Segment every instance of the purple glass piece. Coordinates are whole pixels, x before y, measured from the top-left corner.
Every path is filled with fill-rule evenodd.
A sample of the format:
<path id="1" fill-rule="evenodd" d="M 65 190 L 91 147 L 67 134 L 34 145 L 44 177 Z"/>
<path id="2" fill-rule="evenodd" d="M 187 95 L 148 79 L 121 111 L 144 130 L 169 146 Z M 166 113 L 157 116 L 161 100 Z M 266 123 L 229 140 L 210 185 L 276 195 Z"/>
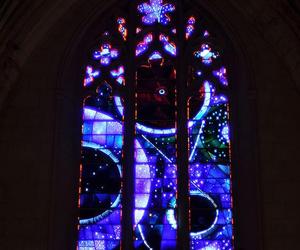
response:
<path id="1" fill-rule="evenodd" d="M 100 73 L 101 72 L 97 70 L 93 70 L 93 67 L 89 66 L 87 66 L 86 69 L 86 75 L 84 79 L 84 87 L 91 85 L 91 84 L 94 80 L 95 78 L 99 77 Z"/>
<path id="2" fill-rule="evenodd" d="M 198 238 L 193 241 L 192 240 L 191 249 L 195 249 L 212 250 L 216 250 L 220 249 L 225 250 L 233 250 L 231 240 L 205 240 L 200 238 L 202 237 L 198 237 Z"/>
<path id="3" fill-rule="evenodd" d="M 227 97 L 223 95 L 218 95 L 220 96 L 216 96 L 212 98 L 213 102 L 213 104 L 216 104 L 227 103 L 228 101 Z"/>
<path id="4" fill-rule="evenodd" d="M 169 37 L 164 35 L 165 34 L 160 34 L 159 39 L 163 44 L 164 48 L 166 52 L 173 56 L 176 56 L 176 45 L 174 43 L 170 42 L 169 41 Z"/>
<path id="5" fill-rule="evenodd" d="M 213 75 L 218 78 L 222 85 L 227 86 L 228 86 L 227 73 L 226 69 L 225 67 L 221 67 L 219 70 L 213 71 Z"/>
<path id="6" fill-rule="evenodd" d="M 172 4 L 163 4 L 163 0 L 149 0 L 149 4 L 145 2 L 146 3 L 139 4 L 137 8 L 140 13 L 145 15 L 142 18 L 142 22 L 147 25 L 150 25 L 156 22 L 166 25 L 170 22 L 171 19 L 168 15 L 168 13 L 174 12 L 175 8 L 176 7 Z"/>
<path id="7" fill-rule="evenodd" d="M 204 32 L 203 36 L 206 37 L 208 37 L 210 35 L 208 31 L 207 30 L 205 31 Z"/>
<path id="8" fill-rule="evenodd" d="M 143 41 L 139 43 L 138 44 L 136 48 L 136 56 L 140 56 L 141 55 L 148 49 L 149 45 L 153 40 L 153 36 L 152 33 L 148 33 L 143 39 Z"/>
<path id="9" fill-rule="evenodd" d="M 113 78 L 116 79 L 117 82 L 121 85 L 123 85 L 125 82 L 124 74 L 125 70 L 124 72 L 124 68 L 125 67 L 121 66 L 119 68 L 115 70 L 111 70 L 110 73 Z"/>
<path id="10" fill-rule="evenodd" d="M 193 16 L 189 18 L 187 22 L 186 31 L 186 39 L 190 39 L 189 38 L 192 34 L 193 33 L 195 28 L 194 29 L 195 19 Z"/>
<path id="11" fill-rule="evenodd" d="M 100 48 L 100 50 L 96 51 L 95 51 L 93 55 L 94 59 L 99 60 L 102 65 L 109 65 L 112 59 L 114 59 L 118 57 L 118 50 L 116 49 L 112 49 L 111 45 L 107 43 L 104 43 Z"/>

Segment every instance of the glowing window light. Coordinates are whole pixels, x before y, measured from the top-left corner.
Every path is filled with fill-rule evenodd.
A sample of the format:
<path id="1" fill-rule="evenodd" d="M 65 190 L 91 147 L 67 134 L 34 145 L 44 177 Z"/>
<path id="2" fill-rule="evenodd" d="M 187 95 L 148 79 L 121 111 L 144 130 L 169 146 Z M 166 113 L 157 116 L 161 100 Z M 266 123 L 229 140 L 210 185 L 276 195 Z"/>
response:
<path id="1" fill-rule="evenodd" d="M 84 217 L 79 220 L 79 233 L 78 250 L 88 249 L 109 249 L 117 247 L 120 241 L 121 225 L 120 226 L 121 212 L 121 196 L 120 192 L 111 194 L 103 193 L 99 190 L 100 187 L 94 187 L 93 191 L 88 189 L 89 182 L 85 181 L 85 190 L 94 193 L 93 199 L 96 199 L 100 202 L 109 202 L 107 209 L 99 210 L 94 216 L 86 218 Z M 106 169 L 109 166 L 115 166 L 118 172 L 119 179 L 122 175 L 120 162 L 121 160 L 122 136 L 122 124 L 109 115 L 99 111 L 99 109 L 84 105 L 83 112 L 82 145 L 83 148 L 96 149 L 92 155 L 95 156 L 100 152 L 107 156 L 115 165 L 106 165 Z M 81 200 L 84 204 L 85 201 L 90 202 L 89 196 L 83 196 Z M 86 157 L 90 163 L 93 158 L 87 154 L 83 154 L 82 157 Z M 98 166 L 96 165 L 97 168 L 102 169 L 102 165 Z M 117 140 L 107 140 L 112 137 Z M 90 176 L 95 173 L 90 172 Z M 90 240 L 92 236 L 94 240 Z"/>
<path id="2" fill-rule="evenodd" d="M 137 27 L 136 30 L 136 34 L 140 33 L 142 30 L 141 28 Z"/>
<path id="3" fill-rule="evenodd" d="M 163 6 L 163 1 L 161 0 L 149 0 L 149 5 L 148 3 L 144 3 L 140 4 L 137 8 L 140 13 L 145 15 L 142 18 L 142 22 L 147 25 L 150 25 L 156 22 L 166 25 L 170 22 L 170 18 L 168 15 L 168 13 L 174 12 L 175 8 L 176 7 L 172 4 L 164 4 Z"/>
<path id="4" fill-rule="evenodd" d="M 217 77 L 221 83 L 222 85 L 227 86 L 228 86 L 227 73 L 226 69 L 225 67 L 221 67 L 219 70 L 213 71 L 213 75 Z"/>
<path id="5" fill-rule="evenodd" d="M 216 209 L 216 216 L 212 224 L 208 229 L 194 233 L 192 231 L 190 234 L 191 237 L 201 238 L 202 237 L 214 229 L 218 220 L 219 215 L 219 211 L 217 208 L 217 206 L 213 199 L 211 197 L 200 190 L 196 190 L 198 191 L 190 191 L 190 194 L 193 196 L 200 196 L 204 197 L 211 202 Z M 167 219 L 174 229 L 178 228 L 177 227 L 177 222 L 175 218 L 175 212 L 174 210 L 176 206 L 175 202 L 176 200 L 174 199 L 175 204 L 172 204 L 172 209 L 168 209 L 166 213 Z"/>
<path id="6" fill-rule="evenodd" d="M 134 216 L 134 220 L 135 224 L 138 224 L 142 218 L 147 207 L 149 200 L 151 192 L 151 178 L 150 168 L 148 164 L 149 161 L 145 152 L 142 148 L 140 143 L 136 140 L 135 141 L 135 160 L 137 164 L 134 166 L 136 167 L 135 172 L 136 176 L 136 180 L 141 180 L 143 181 L 143 185 L 135 185 L 135 207 L 138 209 L 135 209 Z M 137 167 L 142 164 L 142 168 Z M 136 194 L 141 194 L 139 195 Z"/>
<path id="7" fill-rule="evenodd" d="M 202 74 L 202 73 L 199 69 L 197 72 L 196 70 L 196 74 L 199 78 Z"/>
<path id="8" fill-rule="evenodd" d="M 114 162 L 118 163 L 118 159 L 105 147 L 111 148 L 115 148 L 115 144 L 110 144 L 105 139 L 106 135 L 115 134 L 113 135 L 122 134 L 122 127 L 121 123 L 115 120 L 108 115 L 90 108 L 85 107 L 84 110 L 83 117 L 84 121 L 83 128 L 83 135 L 85 135 L 85 126 L 86 128 L 91 121 L 92 131 L 92 136 L 89 141 L 84 140 L 82 144 L 83 146 L 92 148 L 99 149 L 111 157 Z M 143 181 L 143 185 L 136 186 L 136 192 L 144 194 L 136 197 L 135 203 L 138 208 L 143 209 L 147 206 L 150 194 L 151 179 L 150 178 L 150 171 L 148 163 L 148 159 L 146 155 L 139 142 L 136 139 L 135 143 L 135 147 L 139 149 L 136 153 L 135 157 L 137 164 L 142 164 L 143 168 L 138 168 L 139 165 L 136 166 L 136 177 L 137 179 L 141 178 Z M 138 223 L 141 219 L 144 212 L 137 212 L 135 218 L 135 222 Z M 84 221 L 84 224 L 96 222 L 96 220 L 91 221 Z M 96 218 L 98 221 L 104 217 L 102 214 L 101 216 Z M 104 135 L 100 137 L 99 135 Z"/>
<path id="9" fill-rule="evenodd" d="M 116 79 L 117 82 L 121 85 L 123 85 L 125 82 L 124 73 L 125 71 L 123 66 L 120 66 L 119 68 L 115 70 L 111 70 L 110 73 L 113 78 Z"/>
<path id="10" fill-rule="evenodd" d="M 127 30 L 125 24 L 126 26 L 126 20 L 123 18 L 118 18 L 117 20 L 118 26 L 118 30 L 120 33 L 124 41 L 126 41 L 127 37 Z"/>
<path id="11" fill-rule="evenodd" d="M 193 33 L 195 28 L 194 26 L 195 22 L 195 18 L 193 16 L 189 18 L 187 22 L 186 31 L 186 39 L 189 39 L 192 34 Z"/>
<path id="12" fill-rule="evenodd" d="M 208 30 L 204 31 L 203 35 L 204 37 L 208 37 L 210 35 L 208 31 L 206 31 Z"/>
<path id="13" fill-rule="evenodd" d="M 95 78 L 99 77 L 100 73 L 101 72 L 97 70 L 93 70 L 93 67 L 89 66 L 87 66 L 86 69 L 86 75 L 84 79 L 84 87 L 91 85 L 91 84 L 94 80 Z"/>
<path id="14" fill-rule="evenodd" d="M 162 58 L 161 54 L 157 51 L 156 51 L 152 53 L 149 58 L 150 62 L 152 60 L 161 60 Z"/>
<path id="15" fill-rule="evenodd" d="M 166 90 L 162 88 L 163 89 L 159 89 L 158 93 L 160 93 L 158 94 L 163 96 L 166 95 Z"/>
<path id="16" fill-rule="evenodd" d="M 165 51 L 169 53 L 170 55 L 175 56 L 176 56 L 176 45 L 174 43 L 170 42 L 169 41 L 169 37 L 163 34 L 160 34 L 159 39 L 163 44 Z"/>
<path id="17" fill-rule="evenodd" d="M 114 98 L 115 106 L 116 106 L 118 111 L 121 116 L 125 115 L 124 114 L 124 108 L 122 104 L 121 99 L 119 96 L 115 96 Z"/>
<path id="18" fill-rule="evenodd" d="M 140 130 L 150 134 L 165 135 L 175 134 L 176 133 L 176 129 L 175 128 L 167 129 L 156 129 L 150 128 L 141 124 L 137 123 L 136 126 L 136 128 Z"/>
<path id="19" fill-rule="evenodd" d="M 226 126 L 225 126 L 221 129 L 221 133 L 224 139 L 225 139 L 228 143 L 230 139 L 229 138 L 229 128 L 227 124 Z"/>
<path id="20" fill-rule="evenodd" d="M 149 45 L 153 40 L 153 36 L 152 33 L 148 33 L 150 34 L 147 34 L 144 38 L 142 42 L 138 43 L 137 47 L 136 48 L 136 56 L 140 56 L 141 55 L 148 49 Z"/>
<path id="21" fill-rule="evenodd" d="M 103 65 L 109 65 L 112 59 L 114 59 L 118 57 L 118 50 L 116 49 L 112 49 L 111 45 L 107 43 L 104 43 L 100 48 L 100 50 L 94 52 L 93 57 L 94 55 L 94 59 L 99 60 L 100 58 L 100 63 Z"/>
<path id="22" fill-rule="evenodd" d="M 218 95 L 220 96 L 215 96 L 213 99 L 213 103 L 216 104 L 227 103 L 228 101 L 227 97 L 223 95 Z"/>
<path id="23" fill-rule="evenodd" d="M 218 53 L 215 53 L 210 50 L 212 50 L 210 46 L 207 44 L 203 44 L 200 49 L 199 51 L 194 52 L 194 56 L 197 58 L 201 58 L 203 63 L 207 65 L 210 65 L 214 59 L 218 57 Z"/>

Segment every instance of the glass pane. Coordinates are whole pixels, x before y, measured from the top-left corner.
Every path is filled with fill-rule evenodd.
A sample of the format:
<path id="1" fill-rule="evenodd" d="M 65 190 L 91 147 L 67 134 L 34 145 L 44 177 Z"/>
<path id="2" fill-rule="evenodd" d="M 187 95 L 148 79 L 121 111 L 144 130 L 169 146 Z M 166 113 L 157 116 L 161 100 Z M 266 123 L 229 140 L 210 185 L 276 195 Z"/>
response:
<path id="1" fill-rule="evenodd" d="M 136 165 L 135 192 L 135 205 L 134 224 L 135 238 L 135 249 L 174 249 L 176 246 L 176 193 L 177 189 L 176 152 L 175 123 L 175 88 L 176 76 L 174 67 L 172 63 L 162 60 L 162 58 L 156 58 L 144 63 L 137 69 L 136 80 L 137 87 L 136 104 L 136 135 L 137 141 L 135 145 Z"/>
<path id="2" fill-rule="evenodd" d="M 190 202 L 190 249 L 232 249 L 233 245 L 233 236 L 232 229 L 233 225 L 232 214 L 231 181 L 230 141 L 229 130 L 230 126 L 228 97 L 223 91 L 228 85 L 225 67 L 218 68 L 219 53 L 214 50 L 212 45 L 204 43 L 196 48 L 191 58 L 191 68 L 189 72 L 189 85 L 196 90 L 189 98 L 188 107 L 189 160 Z"/>
<path id="3" fill-rule="evenodd" d="M 79 198 L 78 205 L 79 205 L 78 246 L 78 250 L 91 249 L 120 249 L 121 229 L 121 211 L 122 207 L 121 203 L 122 187 L 122 164 L 123 132 L 123 121 L 122 98 L 112 94 L 116 85 L 121 85 L 126 84 L 123 77 L 124 71 L 124 67 L 120 65 L 118 67 L 112 64 L 118 58 L 120 51 L 111 44 L 107 31 L 102 36 L 103 41 L 98 44 L 91 56 L 92 60 L 91 65 L 86 68 L 86 74 L 84 80 L 84 89 L 87 93 L 85 97 L 83 106 L 81 162 Z M 125 25 L 122 21 L 120 24 Z M 125 36 L 125 32 L 121 33 Z"/>

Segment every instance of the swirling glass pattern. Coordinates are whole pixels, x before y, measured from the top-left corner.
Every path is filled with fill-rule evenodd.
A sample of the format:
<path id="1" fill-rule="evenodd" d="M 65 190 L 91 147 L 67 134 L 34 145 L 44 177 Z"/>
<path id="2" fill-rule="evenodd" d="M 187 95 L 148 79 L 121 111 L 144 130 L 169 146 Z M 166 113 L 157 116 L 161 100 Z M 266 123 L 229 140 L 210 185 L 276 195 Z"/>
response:
<path id="1" fill-rule="evenodd" d="M 91 52 L 88 64 L 84 66 L 83 87 L 85 93 L 83 106 L 82 139 L 79 198 L 78 250 L 107 249 L 121 249 L 121 240 L 122 230 L 131 230 L 122 228 L 122 192 L 123 182 L 134 182 L 134 205 L 132 214 L 133 249 L 159 249 L 163 250 L 176 249 L 178 238 L 178 218 L 177 203 L 182 202 L 178 198 L 178 167 L 187 168 L 189 175 L 189 228 L 190 244 L 187 249 L 204 250 L 233 249 L 233 226 L 231 180 L 231 169 L 229 103 L 228 92 L 229 82 L 226 67 L 222 58 L 222 52 L 212 39 L 213 33 L 208 32 L 200 20 L 199 13 L 191 10 L 185 15 L 182 23 L 183 27 L 178 27 L 176 1 L 149 0 L 136 2 L 135 8 L 129 15 L 136 15 L 135 23 L 128 26 L 128 15 L 114 17 L 111 26 L 104 30 Z M 135 121 L 134 154 L 134 166 L 123 166 L 122 161 L 124 153 L 124 105 L 125 101 L 135 101 L 135 117 L 130 117 Z M 188 162 L 187 166 L 178 166 L 177 161 L 178 146 L 177 115 L 179 108 L 187 108 L 188 119 L 184 121 L 187 130 Z M 127 70 L 126 59 L 128 55 L 129 42 L 134 44 L 134 80 L 135 100 L 127 100 L 121 92 L 127 88 Z M 177 57 L 186 59 L 186 107 L 178 107 L 177 102 L 178 66 Z M 134 167 L 134 179 L 123 179 L 123 167 Z M 182 29 L 182 41 L 186 44 L 179 43 L 177 31 Z M 132 39 L 129 34 L 132 30 L 135 35 Z"/>

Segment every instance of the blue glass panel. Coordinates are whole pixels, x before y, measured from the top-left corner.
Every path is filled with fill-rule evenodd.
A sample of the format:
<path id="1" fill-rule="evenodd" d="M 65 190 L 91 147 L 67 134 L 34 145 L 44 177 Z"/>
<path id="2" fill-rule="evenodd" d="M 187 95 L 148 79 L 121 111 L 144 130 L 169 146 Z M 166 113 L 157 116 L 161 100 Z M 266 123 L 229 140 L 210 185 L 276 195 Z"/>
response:
<path id="1" fill-rule="evenodd" d="M 123 118 L 120 112 L 120 103 L 114 101 L 119 97 L 112 95 L 112 87 L 103 77 L 110 76 L 118 83 L 123 85 L 124 66 L 120 65 L 110 67 L 111 63 L 119 57 L 119 50 L 113 47 L 112 43 L 106 41 L 101 44 L 99 49 L 95 50 L 92 56 L 94 60 L 92 65 L 87 67 L 84 82 L 84 86 L 90 93 L 84 98 L 82 121 L 82 137 L 81 160 L 80 183 L 78 206 L 79 206 L 78 245 L 78 249 L 82 250 L 87 249 L 120 249 L 121 225 L 121 212 L 122 206 L 121 202 L 122 186 L 122 168 L 121 164 L 122 160 L 123 134 Z M 119 25 L 125 25 L 124 20 L 119 20 Z M 105 32 L 105 39 L 107 40 L 109 33 Z"/>
<path id="2" fill-rule="evenodd" d="M 176 45 L 174 43 L 170 42 L 169 41 L 169 37 L 163 34 L 160 34 L 159 39 L 162 43 L 166 52 L 171 55 L 174 56 L 176 56 Z"/>
<path id="3" fill-rule="evenodd" d="M 188 124 L 189 140 L 189 149 L 190 155 L 189 159 L 190 191 L 190 210 L 191 232 L 190 230 L 191 249 L 232 249 L 232 241 L 233 237 L 232 230 L 233 223 L 232 216 L 232 208 L 230 170 L 230 140 L 228 102 L 227 96 L 217 92 L 218 87 L 212 82 L 204 81 L 200 89 L 198 96 L 192 96 L 189 101 L 188 110 L 190 119 Z M 213 65 L 215 59 L 218 55 L 211 51 L 210 47 L 205 44 L 201 46 L 201 50 L 194 53 L 194 56 L 201 59 L 200 64 L 209 65 Z M 223 68 L 217 73 L 213 74 L 219 78 L 219 84 L 226 86 L 224 69 Z M 200 71 L 195 70 L 196 73 Z"/>
<path id="4" fill-rule="evenodd" d="M 199 238 L 194 240 L 191 245 L 191 249 L 193 250 L 197 250 L 201 249 L 206 250 L 214 250 L 218 249 L 227 250 L 232 250 L 232 244 L 231 240 L 207 240 L 201 239 L 201 237 L 199 237 Z"/>

